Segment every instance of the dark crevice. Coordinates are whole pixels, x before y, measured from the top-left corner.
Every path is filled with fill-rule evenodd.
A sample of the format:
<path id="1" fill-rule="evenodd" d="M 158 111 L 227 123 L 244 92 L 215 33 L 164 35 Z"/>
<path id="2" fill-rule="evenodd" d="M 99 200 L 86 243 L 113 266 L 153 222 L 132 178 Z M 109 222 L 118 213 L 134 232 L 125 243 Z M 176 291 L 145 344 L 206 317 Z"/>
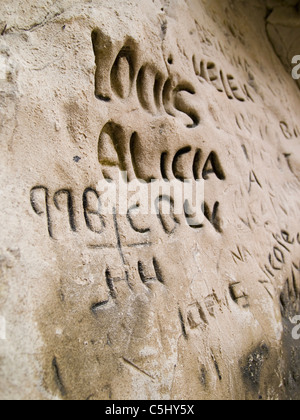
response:
<path id="1" fill-rule="evenodd" d="M 178 315 L 179 313 L 179 318 L 180 322 L 183 335 L 186 340 L 188 339 L 188 335 L 187 334 L 185 325 L 183 316 L 181 311 L 179 308 Z"/>
<path id="2" fill-rule="evenodd" d="M 66 395 L 66 390 L 64 385 L 62 379 L 59 367 L 57 361 L 57 360 L 55 356 L 52 362 L 52 367 L 54 371 L 54 375 L 55 381 L 57 385 L 62 396 L 65 397 Z"/>

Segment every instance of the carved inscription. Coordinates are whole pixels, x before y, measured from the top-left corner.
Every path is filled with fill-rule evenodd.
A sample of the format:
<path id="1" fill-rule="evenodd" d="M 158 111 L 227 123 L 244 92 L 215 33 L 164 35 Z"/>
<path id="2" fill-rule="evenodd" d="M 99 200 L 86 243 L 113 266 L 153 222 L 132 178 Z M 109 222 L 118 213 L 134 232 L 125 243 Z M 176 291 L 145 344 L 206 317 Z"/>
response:
<path id="1" fill-rule="evenodd" d="M 139 42 L 129 36 L 116 42 L 99 29 L 92 31 L 92 41 L 96 60 L 95 91 L 96 98 L 115 111 L 117 103 L 121 106 L 130 104 L 132 112 L 139 108 L 146 120 L 164 119 L 169 120 L 175 119 L 185 124 L 182 128 L 187 135 L 186 142 L 175 150 L 170 151 L 166 141 L 159 151 L 157 161 L 153 161 L 150 170 L 144 163 L 143 157 L 145 140 L 145 133 L 137 128 L 133 117 L 131 124 L 125 124 L 120 116 L 111 115 L 100 132 L 96 153 L 105 181 L 115 181 L 120 172 L 127 173 L 127 182 L 138 180 L 149 184 L 154 180 L 161 180 L 166 183 L 176 180 L 180 182 L 202 180 L 224 183 L 227 178 L 222 156 L 212 147 L 204 146 L 205 140 L 189 142 L 189 133 L 196 133 L 203 120 L 197 101 L 197 93 L 200 89 L 198 83 L 208 83 L 230 100 L 242 103 L 249 101 L 254 102 L 254 95 L 248 84 L 239 82 L 232 74 L 213 61 L 193 57 L 193 65 L 195 76 L 192 82 L 172 72 L 173 57 L 171 53 L 161 66 L 146 59 Z M 140 235 L 140 241 L 131 241 L 121 235 L 119 215 L 116 210 L 108 217 L 100 212 L 102 196 L 93 185 L 82 189 L 82 195 L 69 188 L 62 188 L 55 192 L 45 186 L 37 185 L 30 192 L 30 203 L 35 214 L 45 222 L 49 237 L 56 241 L 56 231 L 62 221 L 72 235 L 80 235 L 83 226 L 94 235 L 94 242 L 87 245 L 92 251 L 110 249 L 118 252 L 121 264 L 117 273 L 112 267 L 106 266 L 104 278 L 107 288 L 107 299 L 93 304 L 90 309 L 96 316 L 100 310 L 118 303 L 118 284 L 127 285 L 129 291 L 134 290 L 134 274 L 138 275 L 139 279 L 146 289 L 151 289 L 154 284 L 164 287 L 166 283 L 156 256 L 146 263 L 141 257 L 136 260 L 134 273 L 126 260 L 126 249 L 151 247 L 152 224 L 140 220 L 136 213 L 140 206 L 139 201 L 128 207 L 126 217 L 127 224 L 133 233 Z M 205 223 L 190 223 L 191 217 L 188 201 L 184 203 L 182 218 L 174 214 L 174 200 L 171 195 L 159 194 L 156 199 L 157 218 L 164 234 L 172 236 L 183 222 L 190 228 L 196 231 L 205 228 Z M 179 307 L 178 314 L 183 336 L 188 340 L 188 329 L 205 328 L 211 319 L 216 317 L 217 308 L 222 304 L 214 291 L 202 300 L 188 308 L 187 315 Z M 221 205 L 219 199 L 209 203 L 204 200 L 201 208 L 206 220 L 219 234 L 223 233 Z M 249 298 L 239 282 L 229 285 L 229 294 L 235 303 L 246 309 L 249 305 Z M 249 172 L 249 194 L 255 186 L 263 187 L 254 169 Z M 242 118 L 237 118 L 236 123 L 242 131 L 245 127 L 251 132 L 251 124 Z M 244 261 L 244 250 L 238 247 L 237 252 L 231 253 L 234 261 Z M 276 247 L 273 258 L 284 263 L 284 254 Z M 167 201 L 171 212 L 165 215 L 162 208 Z M 221 377 L 216 359 L 213 358 L 219 377 Z M 164 122 L 157 131 L 163 133 Z M 282 131 L 287 134 L 290 130 L 283 126 Z M 249 158 L 246 145 L 243 152 Z M 113 240 L 105 241 L 112 233 Z"/>
<path id="2" fill-rule="evenodd" d="M 276 272 L 283 270 L 286 264 L 287 260 L 287 256 L 291 257 L 292 249 L 295 245 L 300 245 L 300 232 L 293 236 L 285 230 L 281 230 L 280 234 L 272 234 L 275 242 L 272 250 L 268 256 L 268 263 L 264 265 L 263 270 L 266 275 L 270 278 L 274 278 Z M 299 263 L 296 261 L 292 261 L 292 265 L 291 269 L 293 273 L 294 270 L 299 271 Z"/>
<path id="3" fill-rule="evenodd" d="M 52 221 L 50 216 L 49 205 L 49 192 L 47 188 L 42 186 L 37 186 L 32 189 L 30 193 L 30 199 L 31 205 L 33 209 L 38 216 L 42 216 L 43 214 L 46 218 L 48 231 L 50 237 L 53 238 L 52 225 Z M 40 200 L 41 197 L 42 203 Z"/>
<path id="4" fill-rule="evenodd" d="M 138 144 L 140 141 L 136 132 L 129 134 L 120 126 L 113 123 L 109 122 L 103 128 L 99 138 L 98 149 L 98 154 L 99 162 L 102 168 L 103 174 L 106 179 L 113 179 L 115 174 L 112 169 L 116 168 L 123 172 L 127 172 L 129 180 L 136 179 L 142 180 L 149 183 L 156 178 L 150 173 L 145 173 L 144 169 L 139 167 L 139 149 Z M 210 175 L 214 175 L 220 180 L 225 180 L 226 176 L 217 152 L 212 151 L 206 156 L 201 149 L 195 149 L 189 146 L 179 149 L 172 157 L 167 150 L 161 154 L 160 162 L 157 162 L 160 168 L 161 178 L 165 180 L 177 179 L 183 182 L 193 178 L 196 180 L 201 179 L 208 180 Z M 189 162 L 191 162 L 191 166 L 185 165 L 185 159 Z M 126 147 L 129 143 L 130 147 Z M 129 152 L 125 152 L 129 149 Z"/>
<path id="5" fill-rule="evenodd" d="M 46 219 L 49 236 L 54 239 L 53 227 L 55 214 L 54 215 L 54 208 L 58 209 L 58 213 L 65 214 L 68 221 L 70 231 L 77 233 L 78 231 L 78 226 L 75 215 L 75 210 L 74 195 L 72 191 L 67 189 L 63 189 L 56 191 L 52 197 L 50 196 L 49 189 L 43 186 L 35 186 L 30 193 L 30 200 L 32 208 L 37 215 Z M 82 199 L 82 211 L 87 229 L 94 233 L 101 234 L 105 227 L 105 221 L 99 210 L 99 196 L 96 190 L 92 188 L 88 188 L 83 192 Z"/>
<path id="6" fill-rule="evenodd" d="M 217 91 L 222 93 L 226 95 L 229 100 L 236 100 L 241 102 L 250 101 L 255 102 L 250 92 L 250 90 L 247 84 L 242 84 L 238 83 L 233 75 L 224 73 L 224 70 L 215 63 L 211 61 L 207 61 L 203 59 L 199 61 L 194 54 L 193 59 L 193 63 L 195 74 L 199 77 L 200 81 L 205 81 L 210 84 L 214 86 Z"/>
<path id="7" fill-rule="evenodd" d="M 136 151 L 136 143 L 138 139 L 137 133 L 133 133 L 129 139 L 122 127 L 109 123 L 103 128 L 99 138 L 98 153 L 99 159 L 102 169 L 104 178 L 111 180 L 116 178 L 116 170 L 126 172 L 128 176 L 128 180 L 138 179 L 149 183 L 156 179 L 149 174 L 145 173 L 144 168 L 140 168 L 139 163 L 139 157 Z M 161 180 L 168 181 L 176 179 L 182 182 L 186 181 L 203 179 L 207 181 L 213 176 L 222 181 L 226 181 L 226 176 L 219 157 L 215 151 L 210 152 L 206 157 L 201 149 L 195 149 L 189 146 L 178 150 L 173 157 L 166 151 L 161 154 L 161 159 L 158 163 L 160 170 Z M 219 209 L 220 203 L 216 202 L 211 210 L 207 203 L 204 203 L 203 212 L 205 216 L 218 232 L 222 232 L 219 214 Z M 164 230 L 169 233 L 173 233 L 174 229 L 167 229 L 162 217 L 161 219 Z M 129 153 L 126 153 L 126 147 L 123 146 L 130 143 Z M 202 224 L 190 226 L 194 228 L 201 228 Z M 190 167 L 185 163 L 185 159 L 192 163 Z M 170 197 L 171 203 L 172 206 L 172 197 Z M 160 202 L 163 197 L 159 197 Z"/>
<path id="8" fill-rule="evenodd" d="M 277 274 L 281 274 L 286 271 L 289 273 L 286 282 L 289 290 L 300 290 L 299 276 L 300 270 L 300 262 L 293 257 L 293 252 L 300 243 L 300 232 L 292 236 L 287 230 L 281 230 L 280 234 L 273 234 L 274 244 L 272 251 L 268 254 L 268 261 L 261 268 L 265 276 L 265 279 L 259 281 L 271 298 L 274 299 L 274 294 L 273 292 L 274 288 L 273 284 Z M 292 291 L 288 296 L 293 297 Z M 284 306 L 281 297 L 281 304 Z M 282 295 L 283 297 L 285 292 L 284 291 Z"/>
<path id="9" fill-rule="evenodd" d="M 291 126 L 287 123 L 285 121 L 281 121 L 280 123 L 280 127 L 283 134 L 286 139 L 289 140 L 295 139 L 299 137 L 300 137 L 300 130 L 298 126 Z"/>
<path id="10" fill-rule="evenodd" d="M 196 128 L 202 121 L 195 101 L 196 89 L 191 82 L 181 78 L 172 71 L 173 58 L 170 54 L 168 61 L 168 72 L 165 71 L 165 63 L 152 63 L 150 57 L 144 58 L 139 42 L 130 37 L 126 37 L 118 42 L 113 41 L 100 29 L 95 29 L 92 34 L 96 65 L 95 86 L 96 97 L 100 100 L 108 103 L 120 100 L 136 104 L 137 100 L 142 109 L 155 117 L 165 115 L 180 119 L 183 114 L 190 118 L 191 123 L 185 123 L 187 129 Z M 222 182 L 227 179 L 218 153 L 214 150 L 204 153 L 201 147 L 196 148 L 188 144 L 172 154 L 166 149 L 161 153 L 160 162 L 153 162 L 153 167 L 149 170 L 143 164 L 143 138 L 144 134 L 115 122 L 112 118 L 103 128 L 99 137 L 98 150 L 98 158 L 105 179 L 110 180 L 116 179 L 118 171 L 127 172 L 128 181 L 138 179 L 149 183 L 154 180 L 161 178 L 167 182 L 175 179 L 180 181 L 201 179 L 208 180 L 214 175 Z M 229 98 L 244 101 L 249 99 L 249 95 L 238 86 L 233 76 L 226 74 L 213 63 L 201 61 L 199 69 L 199 77 L 204 76 L 205 80 L 215 83 L 220 91 L 225 92 Z M 222 233 L 222 225 L 220 213 L 220 202 L 216 201 L 213 205 L 204 202 L 202 208 L 205 217 L 218 233 Z M 159 213 L 159 218 L 164 230 L 168 234 L 174 233 L 176 229 L 177 219 L 168 220 Z M 188 215 L 188 202 L 184 209 L 184 215 L 189 226 L 194 229 L 204 228 L 202 223 L 190 223 L 191 219 Z M 159 196 L 159 203 L 167 197 Z M 196 61 L 194 58 L 194 66 L 197 73 Z M 173 198 L 169 196 L 171 208 Z"/>
<path id="11" fill-rule="evenodd" d="M 106 300 L 94 303 L 91 307 L 91 311 L 96 315 L 98 314 L 99 310 L 104 309 L 112 302 L 117 304 L 118 298 L 118 294 L 116 289 L 116 285 L 121 282 L 125 283 L 130 291 L 134 290 L 132 284 L 130 280 L 131 274 L 126 268 L 124 271 L 124 277 L 114 277 L 110 268 L 109 267 L 106 269 L 105 276 L 108 293 L 108 299 Z M 138 262 L 138 270 L 140 281 L 144 284 L 147 289 L 151 289 L 151 285 L 156 282 L 164 286 L 165 284 L 159 264 L 155 256 L 152 261 L 152 267 L 146 265 L 141 261 Z"/>
<path id="12" fill-rule="evenodd" d="M 88 229 L 94 233 L 101 234 L 106 227 L 104 218 L 99 211 L 99 201 L 100 197 L 95 190 L 91 188 L 87 188 L 84 192 L 82 197 L 83 201 L 83 209 L 85 222 Z M 90 201 L 91 197 L 95 198 L 93 206 Z"/>
<path id="13" fill-rule="evenodd" d="M 189 330 L 194 330 L 198 328 L 205 330 L 209 324 L 212 318 L 216 318 L 218 310 L 222 312 L 221 306 L 224 304 L 213 289 L 212 292 L 208 295 L 200 302 L 198 301 L 188 306 L 187 311 L 186 318 L 183 319 L 187 321 L 187 326 L 191 329 Z"/>
<path id="14" fill-rule="evenodd" d="M 188 310 L 188 314 L 187 317 L 188 323 L 191 329 L 195 329 L 199 326 L 204 326 L 208 325 L 208 321 L 206 315 L 204 311 L 199 303 L 198 303 L 191 305 Z"/>
<path id="15" fill-rule="evenodd" d="M 30 201 L 32 209 L 37 215 L 45 220 L 49 237 L 56 240 L 54 229 L 62 219 L 62 216 L 66 222 L 70 232 L 77 234 L 81 234 L 79 227 L 79 217 L 84 219 L 85 228 L 89 231 L 98 235 L 104 235 L 108 227 L 104 217 L 100 210 L 101 206 L 101 196 L 95 189 L 90 187 L 84 190 L 80 207 L 75 207 L 74 193 L 70 190 L 62 189 L 54 193 L 52 198 L 47 187 L 41 186 L 36 186 L 30 192 Z M 171 235 L 175 233 L 177 225 L 183 224 L 182 219 L 174 214 L 174 202 L 171 196 L 159 195 L 155 201 L 155 206 L 157 210 L 157 216 L 163 230 L 166 234 Z M 204 201 L 202 211 L 207 221 L 214 227 L 217 232 L 221 233 L 222 231 L 219 207 L 221 203 L 215 202 L 213 209 Z M 151 225 L 143 227 L 139 227 L 139 219 L 134 215 L 134 211 L 139 208 L 139 203 L 129 208 L 127 212 L 127 220 L 131 229 L 137 233 L 144 234 L 151 232 Z M 184 206 L 183 212 L 187 226 L 193 229 L 203 229 L 204 223 L 197 224 L 189 222 L 192 219 L 187 201 Z M 165 214 L 162 204 L 166 202 L 170 207 L 170 214 Z M 113 245 L 99 245 L 99 247 L 108 248 Z M 144 244 L 133 244 L 136 246 Z"/>
<path id="16" fill-rule="evenodd" d="M 143 63 L 142 58 L 143 54 L 140 46 L 132 37 L 127 37 L 123 46 L 116 44 L 103 32 L 99 29 L 93 31 L 92 36 L 97 69 L 96 72 L 96 78 L 95 94 L 98 99 L 105 102 L 109 102 L 115 97 L 122 99 L 126 99 L 133 95 L 137 98 L 142 108 L 146 111 L 153 115 L 161 115 L 166 114 L 175 118 L 180 112 L 186 115 L 190 118 L 191 122 L 186 124 L 187 128 L 195 128 L 200 124 L 201 118 L 199 112 L 191 103 L 190 99 L 195 93 L 193 86 L 187 81 L 176 83 L 174 77 L 169 75 L 153 63 Z"/>
<path id="17" fill-rule="evenodd" d="M 240 305 L 244 308 L 249 308 L 249 298 L 247 294 L 245 292 L 240 282 L 235 283 L 231 284 L 229 289 L 230 291 L 230 295 L 234 302 Z"/>

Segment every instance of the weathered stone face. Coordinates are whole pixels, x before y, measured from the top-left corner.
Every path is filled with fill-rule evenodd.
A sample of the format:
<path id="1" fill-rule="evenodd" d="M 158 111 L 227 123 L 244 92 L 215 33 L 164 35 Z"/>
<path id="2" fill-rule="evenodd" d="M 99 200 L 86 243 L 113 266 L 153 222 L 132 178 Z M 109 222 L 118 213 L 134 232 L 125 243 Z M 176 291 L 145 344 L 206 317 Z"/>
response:
<path id="1" fill-rule="evenodd" d="M 5 323 L 6 339 L 0 339 L 0 397 L 30 399 L 258 399 L 299 398 L 299 342 L 292 337 L 292 317 L 299 315 L 300 273 L 299 259 L 300 241 L 299 216 L 300 148 L 299 89 L 276 55 L 268 37 L 267 5 L 260 1 L 122 1 L 118 0 L 80 1 L 39 1 L 37 7 L 15 1 L 0 6 L 0 101 L 1 175 L 0 322 Z M 138 215 L 139 202 L 131 203 L 123 215 L 116 209 L 109 214 L 101 214 L 99 207 L 105 201 L 99 186 L 104 179 L 118 183 L 124 170 L 127 174 L 124 184 L 139 180 L 149 188 L 152 180 L 182 183 L 204 179 L 205 197 L 202 206 L 203 219 L 192 223 L 185 205 L 180 214 L 174 214 L 171 196 L 171 215 L 164 215 L 159 207 L 167 197 L 159 191 L 156 197 L 159 214 Z"/>
<path id="2" fill-rule="evenodd" d="M 269 39 L 274 48 L 275 52 L 282 63 L 289 72 L 291 72 L 294 66 L 300 62 L 299 50 L 300 30 L 300 4 L 299 0 L 272 1 L 266 1 L 269 9 L 266 28 Z M 299 66 L 295 70 L 296 80 L 299 87 L 300 87 L 300 75 Z M 293 60 L 295 56 L 297 59 Z"/>

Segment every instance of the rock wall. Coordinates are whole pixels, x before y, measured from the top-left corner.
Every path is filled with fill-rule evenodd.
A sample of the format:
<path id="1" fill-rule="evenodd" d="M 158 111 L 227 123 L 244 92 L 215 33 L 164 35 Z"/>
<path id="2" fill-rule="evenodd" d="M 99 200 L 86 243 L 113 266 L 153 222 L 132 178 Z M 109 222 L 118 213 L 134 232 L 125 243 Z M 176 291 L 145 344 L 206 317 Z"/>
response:
<path id="1" fill-rule="evenodd" d="M 273 2 L 212 0 L 40 0 L 36 2 L 9 1 L 0 3 L 0 163 L 1 167 L 0 212 L 1 243 L 0 248 L 0 398 L 11 399 L 299 399 L 300 382 L 299 342 L 293 338 L 293 317 L 299 314 L 300 276 L 300 234 L 299 221 L 300 151 L 299 90 L 280 60 L 282 48 L 300 54 L 297 27 L 289 29 L 293 42 L 287 46 L 272 40 L 280 33 Z M 186 207 L 176 215 L 169 199 L 170 214 L 164 214 L 161 207 L 166 198 L 160 191 L 155 198 L 159 214 L 138 215 L 139 201 L 127 206 L 125 213 L 116 210 L 104 216 L 98 207 L 104 200 L 100 185 L 104 179 L 124 183 L 140 179 L 149 187 L 151 180 L 179 181 L 204 179 L 205 197 L 201 207 L 204 219 L 193 223 Z M 127 171 L 128 180 L 120 178 L 121 172 Z"/>
<path id="2" fill-rule="evenodd" d="M 275 52 L 287 70 L 291 73 L 292 69 L 291 63 L 294 56 L 299 56 L 300 25 L 300 4 L 299 0 L 281 1 L 282 0 L 276 1 L 272 0 L 267 2 L 268 10 L 267 25 L 266 27 L 268 36 Z M 300 78 L 297 82 L 300 88 Z"/>

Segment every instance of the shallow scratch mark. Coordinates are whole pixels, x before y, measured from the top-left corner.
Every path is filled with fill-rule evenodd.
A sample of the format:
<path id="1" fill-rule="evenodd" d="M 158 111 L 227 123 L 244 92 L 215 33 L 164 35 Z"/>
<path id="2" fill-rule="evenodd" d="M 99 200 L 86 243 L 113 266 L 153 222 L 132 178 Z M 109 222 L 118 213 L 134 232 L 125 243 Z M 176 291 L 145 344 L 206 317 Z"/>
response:
<path id="1" fill-rule="evenodd" d="M 155 378 L 151 375 L 145 371 L 129 360 L 124 357 L 122 357 L 123 361 L 140 372 L 147 376 L 153 380 L 155 380 Z"/>
<path id="2" fill-rule="evenodd" d="M 4 36 L 6 32 L 7 28 L 7 26 L 9 25 L 5 24 L 4 28 L 1 33 L 1 36 Z"/>
<path id="3" fill-rule="evenodd" d="M 51 22 L 56 18 L 60 16 L 66 11 L 69 9 L 66 9 L 61 11 L 55 12 L 51 14 L 51 12 L 47 13 L 43 20 L 33 23 L 28 27 L 24 27 L 12 26 L 11 29 L 14 33 L 31 32 L 38 29 L 43 27 L 47 24 Z"/>

